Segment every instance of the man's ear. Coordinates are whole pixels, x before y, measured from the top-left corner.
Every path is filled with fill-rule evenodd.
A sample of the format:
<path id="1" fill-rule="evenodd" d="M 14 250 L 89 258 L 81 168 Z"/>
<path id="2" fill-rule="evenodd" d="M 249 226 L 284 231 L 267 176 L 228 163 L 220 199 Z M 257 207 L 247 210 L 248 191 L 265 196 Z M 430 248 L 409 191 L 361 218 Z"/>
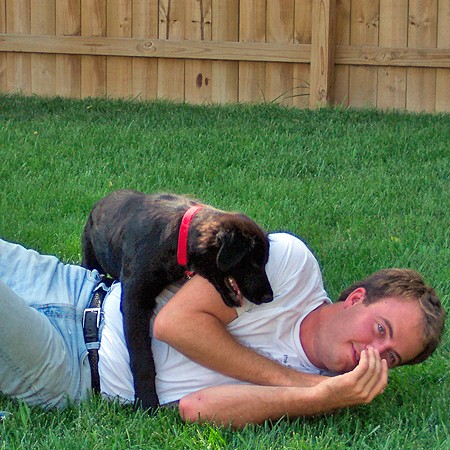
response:
<path id="1" fill-rule="evenodd" d="M 359 287 L 350 293 L 347 298 L 344 302 L 345 308 L 348 308 L 352 306 L 363 302 L 363 301 L 366 297 L 366 289 L 362 287 Z"/>
<path id="2" fill-rule="evenodd" d="M 216 235 L 220 246 L 216 259 L 216 265 L 219 270 L 225 273 L 238 264 L 242 259 L 252 248 L 252 241 L 233 231 L 221 231 Z"/>

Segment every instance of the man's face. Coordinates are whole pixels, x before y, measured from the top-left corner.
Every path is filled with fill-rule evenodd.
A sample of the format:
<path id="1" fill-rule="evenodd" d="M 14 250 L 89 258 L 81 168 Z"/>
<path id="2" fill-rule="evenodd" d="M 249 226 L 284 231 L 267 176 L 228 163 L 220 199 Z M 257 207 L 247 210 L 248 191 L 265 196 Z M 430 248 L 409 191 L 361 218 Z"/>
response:
<path id="1" fill-rule="evenodd" d="M 326 336 L 323 334 L 316 347 L 320 351 L 317 355 L 324 367 L 331 371 L 341 373 L 353 370 L 358 364 L 362 350 L 372 347 L 378 350 L 382 359 L 386 359 L 389 369 L 414 358 L 424 349 L 424 342 L 422 320 L 423 316 L 419 306 L 415 302 L 392 297 L 388 297 L 367 305 L 363 303 L 366 291 L 360 287 L 351 294 L 336 313 Z"/>

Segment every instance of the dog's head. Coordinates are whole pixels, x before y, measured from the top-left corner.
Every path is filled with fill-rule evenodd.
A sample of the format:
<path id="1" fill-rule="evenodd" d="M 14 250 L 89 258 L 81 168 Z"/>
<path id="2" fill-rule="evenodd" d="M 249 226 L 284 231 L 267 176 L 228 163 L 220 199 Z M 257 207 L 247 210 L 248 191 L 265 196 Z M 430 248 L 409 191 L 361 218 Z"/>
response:
<path id="1" fill-rule="evenodd" d="M 273 293 L 268 279 L 265 270 L 269 252 L 269 241 L 266 233 L 253 221 L 244 215 L 233 213 L 223 213 L 212 216 L 210 221 L 203 218 L 197 229 L 196 250 L 197 257 L 192 258 L 194 265 L 193 270 L 208 279 L 216 288 L 228 306 L 241 306 L 243 297 L 254 303 L 259 304 L 272 301 Z"/>

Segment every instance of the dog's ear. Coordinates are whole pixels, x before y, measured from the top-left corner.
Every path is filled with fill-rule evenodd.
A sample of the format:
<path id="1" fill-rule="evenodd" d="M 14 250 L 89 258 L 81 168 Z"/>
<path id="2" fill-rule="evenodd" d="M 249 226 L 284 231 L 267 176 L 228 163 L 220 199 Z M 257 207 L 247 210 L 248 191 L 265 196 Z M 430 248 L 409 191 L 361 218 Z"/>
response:
<path id="1" fill-rule="evenodd" d="M 239 263 L 246 254 L 250 251 L 254 244 L 253 239 L 244 237 L 242 234 L 231 231 L 222 230 L 217 235 L 217 239 L 220 247 L 216 259 L 216 264 L 218 269 L 223 272 L 226 272 Z"/>

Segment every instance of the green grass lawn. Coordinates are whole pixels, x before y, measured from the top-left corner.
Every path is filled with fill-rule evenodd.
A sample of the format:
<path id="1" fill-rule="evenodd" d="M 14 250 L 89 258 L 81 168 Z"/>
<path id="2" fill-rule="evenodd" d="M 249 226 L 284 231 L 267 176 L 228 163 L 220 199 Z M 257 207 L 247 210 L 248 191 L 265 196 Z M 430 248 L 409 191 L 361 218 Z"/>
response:
<path id="1" fill-rule="evenodd" d="M 110 191 L 121 188 L 132 188 L 148 192 L 165 191 L 190 194 L 220 208 L 244 211 L 270 231 L 287 230 L 303 238 L 320 261 L 327 289 L 333 299 L 350 283 L 384 267 L 409 267 L 420 271 L 437 290 L 447 310 L 450 304 L 449 186 L 450 115 L 416 115 L 404 113 L 331 109 L 312 111 L 289 109 L 275 105 L 193 106 L 162 102 L 148 103 L 90 99 L 79 101 L 0 96 L 0 236 L 75 263 L 81 260 L 80 235 L 92 203 Z M 57 449 L 102 448 L 209 449 L 345 449 L 447 449 L 449 445 L 449 334 L 447 330 L 442 347 L 423 365 L 392 370 L 386 392 L 370 404 L 320 417 L 278 422 L 235 432 L 206 425 L 183 425 L 175 411 L 163 411 L 153 417 L 97 399 L 76 407 L 47 413 L 0 397 L 0 409 L 13 413 L 0 426 L 0 449 L 39 448 Z"/>

